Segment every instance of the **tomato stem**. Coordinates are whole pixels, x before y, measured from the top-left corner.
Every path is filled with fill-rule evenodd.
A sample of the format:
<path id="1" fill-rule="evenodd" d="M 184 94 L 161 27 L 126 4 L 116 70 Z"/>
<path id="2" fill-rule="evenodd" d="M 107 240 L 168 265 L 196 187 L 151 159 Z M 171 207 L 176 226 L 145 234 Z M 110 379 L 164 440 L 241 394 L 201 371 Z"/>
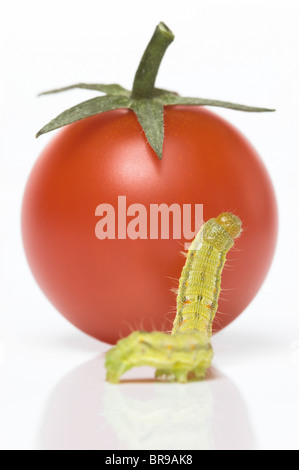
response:
<path id="1" fill-rule="evenodd" d="M 174 39 L 174 36 L 170 29 L 162 22 L 160 22 L 156 29 L 143 55 L 136 73 L 135 75 L 131 97 L 132 99 L 152 98 L 156 77 L 163 57 L 168 47 Z"/>

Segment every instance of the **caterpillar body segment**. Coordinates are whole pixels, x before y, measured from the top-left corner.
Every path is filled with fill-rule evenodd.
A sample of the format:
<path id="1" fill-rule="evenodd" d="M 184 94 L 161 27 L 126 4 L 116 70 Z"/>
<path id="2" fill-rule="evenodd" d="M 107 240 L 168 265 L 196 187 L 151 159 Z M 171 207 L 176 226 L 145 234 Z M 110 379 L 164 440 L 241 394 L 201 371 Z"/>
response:
<path id="1" fill-rule="evenodd" d="M 212 362 L 213 352 L 209 338 L 204 333 L 198 332 L 186 332 L 175 335 L 170 335 L 159 331 L 151 332 L 136 331 L 127 337 L 119 341 L 116 346 L 108 351 L 106 355 L 107 381 L 117 383 L 122 375 L 131 368 L 138 366 L 151 366 L 157 369 L 156 373 L 156 377 L 165 377 L 169 380 L 184 382 L 191 378 L 198 379 L 205 377 L 207 370 Z"/>
<path id="2" fill-rule="evenodd" d="M 177 313 L 172 330 L 172 334 L 185 331 L 194 330 L 205 332 L 211 337 L 212 332 L 212 324 L 218 308 L 218 300 L 221 288 L 221 276 L 226 259 L 226 254 L 234 244 L 234 239 L 240 235 L 241 231 L 241 222 L 239 218 L 229 213 L 223 213 L 215 219 L 210 219 L 201 229 L 193 241 L 189 249 L 186 262 L 181 275 L 177 300 Z"/>
<path id="3" fill-rule="evenodd" d="M 221 288 L 221 275 L 226 259 L 226 254 L 234 244 L 234 239 L 241 235 L 241 222 L 238 217 L 230 213 L 222 213 L 217 218 L 209 220 L 201 229 L 191 244 L 179 283 L 177 298 L 177 313 L 175 318 L 171 335 L 161 332 L 150 332 L 137 331 L 120 341 L 106 353 L 106 359 L 107 381 L 117 383 L 122 375 L 131 368 L 141 366 L 151 366 L 156 368 L 156 377 L 181 382 L 185 382 L 191 379 L 200 379 L 204 378 L 213 358 L 213 350 L 211 345 L 212 323 L 218 307 L 218 300 Z"/>

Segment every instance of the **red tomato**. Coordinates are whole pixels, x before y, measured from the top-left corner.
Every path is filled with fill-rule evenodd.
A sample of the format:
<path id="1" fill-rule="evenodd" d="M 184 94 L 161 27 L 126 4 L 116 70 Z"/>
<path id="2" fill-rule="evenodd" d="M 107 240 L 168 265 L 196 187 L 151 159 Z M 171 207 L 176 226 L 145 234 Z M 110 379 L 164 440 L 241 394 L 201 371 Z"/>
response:
<path id="1" fill-rule="evenodd" d="M 126 195 L 128 204 L 141 203 L 147 207 L 156 203 L 203 204 L 205 221 L 224 211 L 232 211 L 241 218 L 245 230 L 236 243 L 236 250 L 229 253 L 229 266 L 224 269 L 222 284 L 223 290 L 214 324 L 214 331 L 221 329 L 238 316 L 254 297 L 264 280 L 272 260 L 277 234 L 277 207 L 271 181 L 261 160 L 247 140 L 232 126 L 220 117 L 201 107 L 171 106 L 165 108 L 165 136 L 162 160 L 159 160 L 148 144 L 134 113 L 129 110 L 115 110 L 87 118 L 63 128 L 46 148 L 38 160 L 29 179 L 24 198 L 22 218 L 22 227 L 25 250 L 34 276 L 47 297 L 67 319 L 86 333 L 108 343 L 113 343 L 134 329 L 170 331 L 175 314 L 176 299 L 171 290 L 177 283 L 185 260 L 179 253 L 182 249 L 182 243 L 174 239 L 164 240 L 98 239 L 95 235 L 95 227 L 99 218 L 95 216 L 95 208 L 102 203 L 109 203 L 116 207 L 118 195 Z"/>

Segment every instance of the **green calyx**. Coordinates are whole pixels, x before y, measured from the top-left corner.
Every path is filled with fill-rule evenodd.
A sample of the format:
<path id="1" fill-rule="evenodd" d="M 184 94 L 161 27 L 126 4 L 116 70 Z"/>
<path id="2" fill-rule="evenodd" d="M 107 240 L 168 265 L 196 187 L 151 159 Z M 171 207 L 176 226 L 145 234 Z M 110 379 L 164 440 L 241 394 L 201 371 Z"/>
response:
<path id="1" fill-rule="evenodd" d="M 47 124 L 37 133 L 36 137 L 74 122 L 96 114 L 122 108 L 126 108 L 134 111 L 149 143 L 157 155 L 161 160 L 164 136 L 164 106 L 171 105 L 200 106 L 214 106 L 249 112 L 265 112 L 276 111 L 272 109 L 253 107 L 216 100 L 180 96 L 172 91 L 156 88 L 155 83 L 160 64 L 167 48 L 174 39 L 174 35 L 162 21 L 157 27 L 143 55 L 136 73 L 132 91 L 128 90 L 117 84 L 90 84 L 80 83 L 62 88 L 52 90 L 39 94 L 42 95 L 51 94 L 78 88 L 93 90 L 106 94 L 104 96 L 100 96 L 81 103 L 63 112 Z"/>

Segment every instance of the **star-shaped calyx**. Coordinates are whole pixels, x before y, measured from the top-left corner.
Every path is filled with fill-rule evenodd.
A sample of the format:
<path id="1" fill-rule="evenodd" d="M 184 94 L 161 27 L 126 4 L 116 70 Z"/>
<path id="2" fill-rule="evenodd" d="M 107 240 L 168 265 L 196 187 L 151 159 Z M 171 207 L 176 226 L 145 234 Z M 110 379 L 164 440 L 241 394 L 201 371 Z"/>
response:
<path id="1" fill-rule="evenodd" d="M 167 48 L 174 39 L 174 35 L 162 21 L 157 27 L 143 55 L 135 76 L 132 92 L 117 84 L 89 84 L 81 83 L 41 93 L 43 95 L 65 91 L 77 88 L 93 90 L 106 94 L 103 96 L 99 96 L 83 102 L 64 111 L 42 128 L 36 135 L 37 137 L 43 134 L 96 114 L 121 108 L 126 108 L 134 111 L 149 143 L 157 155 L 161 160 L 164 135 L 164 106 L 171 105 L 200 106 L 214 106 L 249 112 L 267 112 L 275 110 L 266 108 L 252 107 L 223 101 L 181 96 L 174 92 L 168 90 L 156 88 L 154 85 L 161 61 Z"/>

